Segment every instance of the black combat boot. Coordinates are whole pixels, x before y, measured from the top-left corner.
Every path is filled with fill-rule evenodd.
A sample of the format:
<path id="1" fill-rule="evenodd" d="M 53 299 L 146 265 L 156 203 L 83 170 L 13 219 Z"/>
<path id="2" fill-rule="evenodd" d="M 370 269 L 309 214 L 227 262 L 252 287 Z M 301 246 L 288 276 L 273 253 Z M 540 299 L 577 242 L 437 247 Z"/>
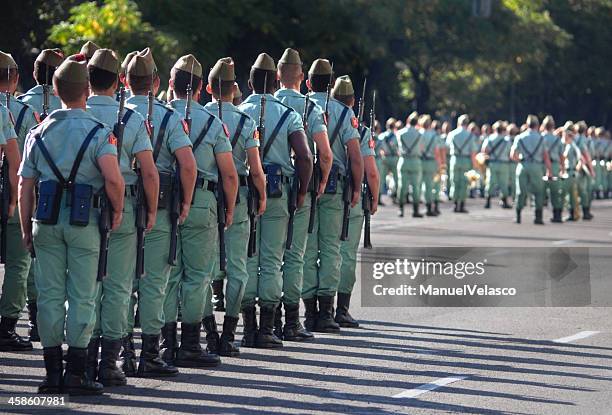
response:
<path id="1" fill-rule="evenodd" d="M 516 218 L 515 223 L 520 224 L 521 222 L 521 209 L 518 209 L 517 207 L 516 212 Z"/>
<path id="2" fill-rule="evenodd" d="M 255 343 L 257 348 L 279 348 L 283 347 L 283 343 L 279 338 L 275 336 L 273 331 L 274 327 L 274 317 L 276 309 L 276 305 L 260 305 L 260 321 L 258 335 Z"/>
<path id="3" fill-rule="evenodd" d="M 314 335 L 303 327 L 299 319 L 299 304 L 288 304 L 284 303 L 285 313 L 285 325 L 283 329 L 283 340 L 290 341 L 309 341 L 314 340 Z"/>
<path id="4" fill-rule="evenodd" d="M 594 216 L 590 213 L 590 207 L 584 207 L 582 208 L 583 212 L 583 220 L 588 220 L 586 221 L 592 220 Z"/>
<path id="5" fill-rule="evenodd" d="M 137 366 L 136 355 L 133 337 L 133 335 L 131 332 L 121 339 L 122 347 L 121 357 L 122 361 L 122 369 L 126 376 L 131 377 L 135 377 L 137 373 Z"/>
<path id="6" fill-rule="evenodd" d="M 568 221 L 573 222 L 571 221 L 576 221 L 576 218 L 574 214 L 575 210 L 571 205 L 568 211 L 568 217 L 565 219 L 566 223 Z"/>
<path id="7" fill-rule="evenodd" d="M 511 209 L 512 207 L 509 203 L 507 197 L 503 197 L 502 200 L 502 208 L 505 209 Z"/>
<path id="8" fill-rule="evenodd" d="M 486 209 L 490 209 L 491 207 L 491 196 L 487 196 L 486 201 L 484 207 Z"/>
<path id="9" fill-rule="evenodd" d="M 441 212 L 439 208 L 439 201 L 435 201 L 434 204 L 434 213 L 435 211 L 436 215 L 440 215 L 441 213 Z"/>
<path id="10" fill-rule="evenodd" d="M 28 334 L 30 342 L 39 342 L 40 340 L 38 331 L 37 318 L 37 302 L 27 303 L 28 312 L 29 316 L 29 330 Z"/>
<path id="11" fill-rule="evenodd" d="M 219 354 L 220 339 L 214 314 L 213 315 L 207 316 L 202 320 L 202 324 L 204 328 L 206 335 L 205 340 L 206 338 L 207 345 L 206 350 L 210 353 L 217 355 Z"/>
<path id="12" fill-rule="evenodd" d="M 87 350 L 87 354 L 86 373 L 88 378 L 92 380 L 97 379 L 98 373 L 98 360 L 101 337 L 92 337 L 88 345 Z"/>
<path id="13" fill-rule="evenodd" d="M 307 299 L 302 299 L 305 307 L 305 318 L 304 325 L 306 330 L 310 332 L 314 330 L 318 316 L 317 299 L 316 295 L 314 297 Z"/>
<path id="14" fill-rule="evenodd" d="M 459 213 L 459 202 L 455 201 L 454 204 L 454 210 L 452 210 L 456 213 Z"/>
<path id="15" fill-rule="evenodd" d="M 211 284 L 212 289 L 213 297 L 212 301 L 214 305 L 214 310 L 216 311 L 225 312 L 224 299 L 224 294 L 223 290 L 224 280 L 213 280 Z"/>
<path id="16" fill-rule="evenodd" d="M 257 337 L 258 329 L 257 323 L 255 305 L 250 305 L 252 306 L 243 307 L 241 311 L 243 320 L 243 337 L 241 343 L 242 347 L 255 347 Z"/>
<path id="17" fill-rule="evenodd" d="M 461 201 L 459 207 L 459 213 L 469 213 L 465 207 L 465 201 Z"/>
<path id="18" fill-rule="evenodd" d="M 282 302 L 279 302 L 279 304 L 276 309 L 275 311 L 274 320 L 274 328 L 273 332 L 276 337 L 282 340 L 283 338 L 283 334 L 282 313 Z"/>
<path id="19" fill-rule="evenodd" d="M 26 340 L 17 334 L 15 330 L 18 319 L 6 317 L 0 317 L 0 351 L 29 351 L 33 349 L 32 343 L 28 340 Z"/>
<path id="20" fill-rule="evenodd" d="M 88 395 L 99 395 L 103 393 L 103 385 L 90 378 L 86 373 L 87 355 L 88 351 L 87 348 L 81 348 L 69 347 L 68 349 L 66 369 L 63 380 L 63 392 L 73 396 Z"/>
<path id="21" fill-rule="evenodd" d="M 102 338 L 101 343 L 101 357 L 98 374 L 98 381 L 106 387 L 113 386 L 123 386 L 127 384 L 126 376 L 122 370 L 117 367 L 117 360 L 121 347 L 121 340 L 114 340 Z"/>
<path id="22" fill-rule="evenodd" d="M 160 335 L 148 335 L 143 333 L 141 336 L 142 340 L 142 349 L 141 351 L 137 374 L 138 377 L 171 377 L 176 376 L 180 373 L 176 367 L 169 365 L 160 358 L 160 344 L 159 346 Z"/>
<path id="23" fill-rule="evenodd" d="M 553 208 L 553 217 L 549 220 L 553 223 L 561 223 L 563 222 L 561 217 L 562 213 L 561 214 L 562 210 L 563 209 Z"/>
<path id="24" fill-rule="evenodd" d="M 401 203 L 400 202 L 399 207 L 398 217 L 404 217 L 404 205 L 405 204 Z"/>
<path id="25" fill-rule="evenodd" d="M 240 352 L 239 348 L 235 346 L 234 342 L 235 338 L 235 333 L 239 318 L 225 315 L 223 325 L 223 330 L 220 338 L 219 353 L 220 356 L 233 357 L 239 356 Z"/>
<path id="26" fill-rule="evenodd" d="M 319 311 L 317 321 L 314 330 L 315 332 L 334 333 L 338 333 L 340 330 L 340 326 L 334 321 L 333 314 L 333 306 L 334 296 L 318 296 L 319 306 Z"/>
<path id="27" fill-rule="evenodd" d="M 427 203 L 426 206 L 427 208 L 426 215 L 431 217 L 432 216 L 437 216 L 437 215 L 433 209 L 432 207 L 432 203 Z"/>
<path id="28" fill-rule="evenodd" d="M 544 225 L 543 216 L 543 212 L 541 208 L 535 210 L 535 215 L 534 224 L 543 225 Z"/>
<path id="29" fill-rule="evenodd" d="M 47 347 L 43 348 L 43 354 L 46 374 L 45 378 L 38 388 L 38 393 L 43 394 L 57 394 L 62 393 L 63 379 L 63 354 L 61 346 L 57 346 L 53 347 Z"/>
<path id="30" fill-rule="evenodd" d="M 353 328 L 358 328 L 360 323 L 356 320 L 350 315 L 349 310 L 351 294 L 341 293 L 337 293 L 337 306 L 335 318 L 335 322 L 339 324 L 340 327 Z"/>
<path id="31" fill-rule="evenodd" d="M 412 217 L 415 218 L 423 218 L 423 213 L 422 215 L 419 211 L 419 203 L 417 202 L 415 203 L 413 203 L 413 212 Z"/>
<path id="32" fill-rule="evenodd" d="M 179 367 L 199 368 L 204 367 L 215 367 L 221 364 L 221 360 L 217 354 L 209 353 L 202 348 L 200 343 L 201 329 L 201 322 L 190 324 L 181 322 L 181 344 L 177 353 L 176 360 L 176 365 Z M 216 323 L 215 330 L 216 332 Z"/>
<path id="33" fill-rule="evenodd" d="M 161 330 L 161 345 L 160 343 L 161 358 L 169 365 L 174 365 L 174 361 L 176 358 L 176 354 L 178 350 L 177 329 L 177 322 L 169 322 L 165 323 Z"/>

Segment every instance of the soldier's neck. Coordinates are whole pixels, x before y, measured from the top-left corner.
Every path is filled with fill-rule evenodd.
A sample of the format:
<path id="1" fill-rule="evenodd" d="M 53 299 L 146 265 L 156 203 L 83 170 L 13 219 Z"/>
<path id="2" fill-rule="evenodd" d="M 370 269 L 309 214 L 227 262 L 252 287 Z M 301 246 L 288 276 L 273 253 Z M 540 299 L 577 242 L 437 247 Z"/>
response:
<path id="1" fill-rule="evenodd" d="M 301 83 L 297 82 L 298 83 L 291 84 L 287 84 L 281 83 L 281 86 L 284 88 L 295 91 L 300 92 L 300 87 Z"/>
<path id="2" fill-rule="evenodd" d="M 86 99 L 76 101 L 72 102 L 66 102 L 62 101 L 62 108 L 65 109 L 80 109 L 85 110 L 86 108 Z"/>

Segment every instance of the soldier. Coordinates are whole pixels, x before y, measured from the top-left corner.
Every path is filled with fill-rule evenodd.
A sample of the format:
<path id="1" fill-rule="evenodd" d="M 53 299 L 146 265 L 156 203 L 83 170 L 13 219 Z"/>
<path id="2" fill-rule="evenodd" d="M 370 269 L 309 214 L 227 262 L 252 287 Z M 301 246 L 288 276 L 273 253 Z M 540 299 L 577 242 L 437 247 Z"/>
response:
<path id="1" fill-rule="evenodd" d="M 508 202 L 508 184 L 510 177 L 509 167 L 510 169 L 509 159 L 510 149 L 512 145 L 510 141 L 505 135 L 505 125 L 500 121 L 493 123 L 493 133 L 487 136 L 482 145 L 481 151 L 488 156 L 487 162 L 485 195 L 486 199 L 485 208 L 489 209 L 491 206 L 491 199 L 496 190 L 499 190 L 502 204 L 502 208 L 507 209 L 512 208 Z"/>
<path id="2" fill-rule="evenodd" d="M 594 148 L 596 156 L 594 162 L 594 167 L 596 174 L 594 193 L 597 199 L 603 199 L 607 188 L 607 181 L 606 160 L 605 156 L 609 150 L 606 146 L 610 143 L 605 138 L 605 131 L 603 127 L 597 127 L 594 132 Z"/>
<path id="3" fill-rule="evenodd" d="M 18 103 L 22 105 L 12 105 L 13 111 L 17 111 L 23 115 L 19 125 L 14 126 L 14 117 L 7 107 L 0 105 L 0 145 L 3 156 L 3 162 L 8 163 L 8 178 L 10 186 L 2 191 L 9 192 L 8 221 L 6 229 L 6 257 L 5 272 L 0 300 L 0 351 L 19 351 L 32 350 L 32 343 L 18 335 L 15 330 L 18 319 L 26 299 L 27 278 L 30 261 L 28 252 L 23 249 L 20 239 L 19 221 L 16 217 L 17 189 L 17 171 L 21 160 L 20 155 L 23 144 L 24 126 L 31 126 L 32 122 L 33 112 L 27 105 Z M 0 85 L 3 91 L 8 91 L 11 95 L 16 87 L 18 79 L 17 66 L 11 55 L 0 52 Z M 2 104 L 6 103 L 6 95 L 2 93 Z"/>
<path id="4" fill-rule="evenodd" d="M 553 210 L 553 216 L 550 222 L 557 223 L 562 223 L 563 197 L 563 192 L 560 173 L 561 171 L 561 157 L 563 153 L 563 144 L 561 138 L 554 134 L 555 126 L 555 120 L 550 114 L 544 118 L 542 125 L 542 133 L 544 137 L 544 143 L 548 151 L 549 157 L 551 162 L 552 176 L 546 181 L 545 186 L 550 191 L 550 198 Z"/>
<path id="5" fill-rule="evenodd" d="M 119 80 L 125 89 L 126 99 L 131 98 L 131 92 L 129 89 L 127 82 L 127 69 L 129 64 L 131 60 L 139 51 L 133 51 L 128 53 L 122 62 L 119 75 Z M 117 101 L 119 101 L 119 92 L 116 96 Z"/>
<path id="6" fill-rule="evenodd" d="M 107 275 L 101 284 L 96 303 L 96 323 L 88 348 L 88 362 L 87 369 L 91 380 L 96 379 L 105 386 L 126 385 L 125 373 L 117 368 L 116 362 L 121 346 L 121 340 L 127 333 L 128 306 L 132 288 L 137 254 L 136 245 L 135 211 L 138 177 L 132 167 L 135 159 L 138 164 L 146 196 L 148 212 L 147 219 L 147 231 L 151 230 L 156 220 L 159 185 L 159 178 L 152 154 L 152 148 L 142 116 L 127 107 L 120 116 L 125 127 L 119 148 L 120 156 L 119 165 L 125 184 L 123 215 L 124 219 L 119 229 L 112 233 L 109 241 L 108 264 Z M 87 111 L 108 126 L 116 125 L 120 104 L 113 98 L 118 85 L 119 62 L 114 52 L 108 49 L 97 49 L 88 62 L 88 66 L 91 95 L 87 101 Z M 98 371 L 98 350 L 101 344 L 101 359 Z"/>
<path id="7" fill-rule="evenodd" d="M 308 238 L 308 228 L 312 203 L 317 204 L 317 200 L 323 195 L 325 189 L 332 164 L 333 156 L 330 148 L 323 109 L 313 101 L 308 99 L 307 119 L 303 121 L 311 153 L 317 157 L 319 171 L 312 171 L 320 176 L 318 189 L 309 188 L 310 192 L 315 191 L 317 196 L 314 200 L 310 197 L 306 198 L 303 206 L 295 214 L 293 228 L 293 237 L 291 249 L 285 250 L 283 269 L 283 301 L 285 312 L 285 325 L 283 329 L 280 319 L 280 305 L 277 311 L 277 337 L 289 341 L 301 341 L 314 339 L 313 334 L 304 329 L 299 319 L 299 305 L 303 286 L 304 266 L 304 255 Z M 304 77 L 301 60 L 298 52 L 292 49 L 286 49 L 279 62 L 278 71 L 281 87 L 275 94 L 276 98 L 293 109 L 303 117 L 307 98 L 299 92 Z M 315 185 L 311 179 L 310 187 Z"/>
<path id="8" fill-rule="evenodd" d="M 443 163 L 442 154 L 440 150 L 440 143 L 436 131 L 433 127 L 430 115 L 423 115 L 419 119 L 421 139 L 421 143 L 423 150 L 421 157 L 422 175 L 425 193 L 425 200 L 427 208 L 426 216 L 437 216 L 438 214 L 434 206 L 437 197 L 437 192 L 434 179 L 440 170 Z"/>
<path id="9" fill-rule="evenodd" d="M 361 156 L 359 143 L 358 122 L 351 108 L 337 100 L 331 98 L 326 106 L 327 88 L 333 78 L 332 67 L 328 60 L 317 58 L 310 67 L 307 85 L 310 91 L 309 97 L 322 108 L 327 108 L 327 117 L 330 145 L 333 155 L 333 164 L 324 194 L 319 198 L 316 212 L 313 232 L 309 234 L 304 259 L 304 279 L 302 296 L 306 309 L 305 327 L 309 331 L 337 333 L 341 327 L 334 321 L 333 304 L 339 283 L 341 262 L 340 252 L 343 211 L 343 186 L 349 186 L 348 180 L 352 180 L 351 206 L 355 206 L 359 199 L 363 173 L 363 162 Z"/>
<path id="10" fill-rule="evenodd" d="M 359 328 L 359 323 L 349 314 L 350 301 L 356 278 L 357 253 L 363 227 L 364 219 L 363 207 L 360 199 L 357 204 L 350 209 L 348 240 L 341 242 L 341 254 L 342 260 L 340 272 L 340 281 L 338 287 L 336 315 L 334 320 L 340 327 Z M 372 198 L 371 214 L 376 213 L 378 205 L 378 191 L 379 179 L 374 156 L 374 144 L 370 129 L 363 124 L 358 127 L 360 143 L 360 149 L 364 167 L 365 179 L 370 187 Z M 353 86 L 349 76 L 343 76 L 338 78 L 333 90 L 333 98 L 352 108 L 355 100 Z"/>
<path id="11" fill-rule="evenodd" d="M 434 174 L 434 212 L 437 216 L 441 214 L 439 207 L 440 199 L 440 195 L 442 191 L 442 176 L 447 170 L 448 149 L 446 145 L 445 133 L 443 133 L 442 126 L 439 121 L 435 120 L 432 123 L 431 127 L 435 132 L 435 138 L 437 141 L 436 145 L 438 152 L 438 169 Z"/>
<path id="12" fill-rule="evenodd" d="M 95 277 L 100 246 L 100 238 L 97 221 L 100 192 L 104 191 L 112 206 L 112 231 L 121 225 L 124 194 L 124 184 L 117 160 L 116 139 L 109 129 L 85 111 L 88 92 L 88 77 L 87 68 L 82 55 L 74 55 L 59 65 L 53 77 L 54 88 L 66 109 L 57 110 L 29 133 L 20 170 L 19 204 L 23 243 L 30 252 L 35 248 L 37 259 L 36 284 L 38 289 L 39 327 L 47 377 L 39 387 L 39 393 L 101 394 L 104 387 L 86 375 L 87 348 L 95 322 L 95 301 L 98 285 Z M 68 349 L 66 371 L 62 382 L 62 346 L 65 326 Z M 39 204 L 34 217 L 34 231 L 31 222 L 35 205 L 34 188 L 39 182 Z M 66 299 L 68 303 L 67 318 L 65 304 Z"/>
<path id="13" fill-rule="evenodd" d="M 197 164 L 198 174 L 191 213 L 179 230 L 178 253 L 178 265 L 172 270 L 166 293 L 164 308 L 165 325 L 162 330 L 164 339 L 169 349 L 174 350 L 176 340 L 178 305 L 180 299 L 181 311 L 181 344 L 176 354 L 169 359 L 168 353 L 164 353 L 165 360 L 182 367 L 210 367 L 219 365 L 218 347 L 209 349 L 210 355 L 201 349 L 200 338 L 205 295 L 216 272 L 216 250 L 209 247 L 218 245 L 217 215 L 225 215 L 225 226 L 231 228 L 238 189 L 238 176 L 233 159 L 229 133 L 222 121 L 198 103 L 202 89 L 202 66 L 193 55 L 185 55 L 177 61 L 171 71 L 170 85 L 176 98 L 168 104 L 184 117 L 192 117 L 189 135 Z M 215 191 L 222 184 L 226 207 L 225 212 L 218 212 Z M 206 332 L 217 331 L 213 316 L 212 321 L 204 319 Z M 188 93 L 192 93 L 191 114 L 186 113 Z"/>
<path id="14" fill-rule="evenodd" d="M 288 228 L 289 214 L 288 206 L 292 180 L 299 180 L 297 199 L 297 209 L 301 208 L 307 195 L 308 185 L 312 172 L 312 155 L 310 151 L 300 115 L 273 96 L 277 80 L 277 69 L 273 59 L 268 55 L 263 53 L 258 56 L 250 71 L 249 87 L 254 91 L 238 108 L 254 119 L 259 119 L 262 97 L 265 102 L 265 136 L 259 137 L 261 148 L 260 157 L 267 180 L 266 191 L 267 195 L 266 210 L 258 221 L 256 243 L 258 250 L 256 255 L 248 259 L 247 266 L 249 277 L 242 303 L 244 330 L 242 345 L 246 347 L 273 348 L 282 347 L 282 341 L 273 334 L 275 311 L 281 299 L 282 287 L 282 273 L 281 268 Z M 259 301 L 260 311 L 259 330 L 257 326 L 255 308 L 256 297 Z M 291 149 L 295 153 L 294 160 L 295 166 L 291 162 Z"/>
<path id="15" fill-rule="evenodd" d="M 539 121 L 535 115 L 528 115 L 526 123 L 529 128 L 517 137 L 511 149 L 511 158 L 518 162 L 516 174 L 517 190 L 516 217 L 516 223 L 521 223 L 521 211 L 525 205 L 528 193 L 534 194 L 535 198 L 535 219 L 533 223 L 543 225 L 542 212 L 544 197 L 544 182 L 543 177 L 545 173 L 550 179 L 551 175 L 551 163 L 544 137 L 538 133 Z"/>
<path id="16" fill-rule="evenodd" d="M 233 160 L 238 174 L 240 186 L 232 225 L 225 232 L 225 245 L 227 261 L 226 272 L 217 272 L 217 278 L 210 287 L 214 290 L 216 287 L 222 294 L 223 276 L 227 276 L 227 281 L 225 314 L 221 336 L 219 336 L 211 302 L 211 289 L 206 289 L 204 316 L 203 320 L 209 352 L 225 356 L 239 356 L 239 348 L 233 344 L 242 301 L 249 277 L 247 269 L 247 257 L 249 237 L 249 218 L 247 204 L 249 196 L 249 175 L 252 184 L 260 197 L 258 215 L 262 215 L 266 209 L 265 178 L 258 153 L 259 143 L 256 131 L 256 124 L 253 119 L 233 105 L 232 100 L 236 96 L 235 69 L 233 60 L 229 57 L 218 60 L 210 72 L 208 78 L 207 91 L 215 100 L 204 107 L 213 114 L 219 114 L 219 102 L 222 101 L 222 112 L 223 122 L 227 127 L 231 141 Z"/>
<path id="17" fill-rule="evenodd" d="M 31 284 L 27 284 L 31 261 L 30 255 L 21 244 L 21 231 L 18 213 L 9 218 L 7 225 L 7 250 L 4 279 L 0 299 L 0 315 L 2 319 L 0 326 L 0 351 L 19 351 L 32 349 L 31 341 L 39 341 L 37 330 L 36 316 L 37 312 L 35 287 Z M 7 92 L 9 110 L 1 105 L 2 121 L 0 134 L 6 155 L 13 159 L 13 163 L 8 163 L 12 170 L 12 181 L 16 184 L 16 175 L 26 136 L 29 130 L 38 123 L 38 115 L 26 104 L 14 98 L 13 95 L 19 81 L 18 67 L 11 55 L 0 52 L 0 99 L 2 104 L 7 104 Z M 27 305 L 31 326 L 29 332 L 30 337 L 29 341 L 20 337 L 14 330 L 13 319 L 16 323 L 21 311 L 26 303 L 26 292 L 28 301 Z M 16 186 L 11 192 L 11 196 L 16 199 Z"/>
<path id="18" fill-rule="evenodd" d="M 420 195 L 422 184 L 422 173 L 421 156 L 425 148 L 421 140 L 421 135 L 417 129 L 418 119 L 418 114 L 414 112 L 409 115 L 406 128 L 400 130 L 397 132 L 400 152 L 400 157 L 397 168 L 399 180 L 398 185 L 399 217 L 404 217 L 404 202 L 406 204 L 410 186 L 412 191 L 413 218 L 422 218 L 423 216 L 419 211 Z"/>
<path id="19" fill-rule="evenodd" d="M 87 41 L 81 48 L 80 50 L 80 54 L 84 55 L 88 63 L 91 58 L 92 58 L 94 54 L 100 47 L 95 43 L 91 41 Z"/>
<path id="20" fill-rule="evenodd" d="M 61 104 L 60 99 L 56 96 L 51 83 L 54 72 L 64 59 L 63 55 L 59 49 L 45 49 L 39 54 L 34 63 L 34 67 L 33 76 L 37 85 L 22 95 L 18 96 L 18 99 L 31 106 L 33 110 L 40 114 L 42 118 L 46 117 L 51 111 L 61 108 Z M 44 93 L 45 89 L 49 89 L 48 98 L 48 108 L 44 108 Z"/>
<path id="21" fill-rule="evenodd" d="M 584 161 L 581 171 L 578 172 L 576 179 L 580 196 L 580 200 L 582 208 L 584 220 L 591 220 L 594 216 L 590 213 L 592 180 L 595 176 L 595 172 L 592 165 L 592 161 L 590 143 L 586 136 L 587 125 L 584 121 L 580 121 L 574 125 L 577 136 L 573 142 L 580 148 Z"/>
<path id="22" fill-rule="evenodd" d="M 394 129 L 396 121 L 395 118 L 389 118 L 386 123 L 386 131 L 378 136 L 377 147 L 377 153 L 381 161 L 379 170 L 380 176 L 380 183 L 379 187 L 382 192 L 386 187 L 386 178 L 390 172 L 392 175 L 395 188 L 392 193 L 393 196 L 396 193 L 398 180 L 397 169 L 397 165 L 399 158 L 399 148 L 396 134 Z M 381 194 L 378 200 L 382 200 Z"/>
<path id="23" fill-rule="evenodd" d="M 516 200 L 516 166 L 517 162 L 510 157 L 510 178 L 508 186 L 509 190 L 508 193 L 512 200 Z M 517 125 L 511 122 L 506 128 L 507 137 L 511 144 L 513 144 L 519 131 Z"/>
<path id="24" fill-rule="evenodd" d="M 583 157 L 580 148 L 574 143 L 575 131 L 575 127 L 569 120 L 561 130 L 563 139 L 561 163 L 562 174 L 567 174 L 567 177 L 563 184 L 564 197 L 566 194 L 569 201 L 568 216 L 565 221 L 576 221 L 579 217 L 579 192 L 576 178 L 583 162 Z"/>
<path id="25" fill-rule="evenodd" d="M 469 118 L 465 113 L 458 118 L 458 127 L 447 135 L 447 144 L 450 149 L 450 180 L 451 184 L 450 195 L 455 203 L 454 212 L 459 213 L 465 213 L 469 212 L 465 208 L 465 201 L 467 197 L 468 189 L 468 182 L 465 173 L 472 168 L 476 168 L 477 163 L 475 158 L 477 149 L 476 142 L 476 137 L 468 130 Z"/>
<path id="26" fill-rule="evenodd" d="M 160 177 L 160 191 L 156 221 L 153 230 L 146 235 L 144 269 L 146 277 L 135 281 L 139 299 L 139 313 L 142 330 L 142 348 L 137 375 L 142 377 L 173 376 L 178 375 L 178 370 L 161 359 L 159 353 L 159 341 L 161 330 L 164 324 L 163 317 L 164 294 L 171 272 L 169 253 L 171 239 L 170 204 L 169 198 L 172 193 L 172 185 L 175 181 L 175 164 L 180 176 L 182 199 L 179 203 L 180 208 L 179 223 L 184 223 L 189 213 L 197 175 L 196 165 L 186 127 L 179 113 L 157 102 L 153 102 L 151 120 L 147 118 L 149 99 L 147 94 L 156 92 L 160 82 L 150 49 L 146 48 L 133 57 L 127 68 L 127 82 L 133 96 L 127 100 L 127 107 L 137 112 L 145 118 L 153 149 L 153 155 Z M 122 346 L 129 351 L 122 367 L 128 376 L 135 376 L 131 336 L 132 328 L 128 326 L 127 334 Z"/>

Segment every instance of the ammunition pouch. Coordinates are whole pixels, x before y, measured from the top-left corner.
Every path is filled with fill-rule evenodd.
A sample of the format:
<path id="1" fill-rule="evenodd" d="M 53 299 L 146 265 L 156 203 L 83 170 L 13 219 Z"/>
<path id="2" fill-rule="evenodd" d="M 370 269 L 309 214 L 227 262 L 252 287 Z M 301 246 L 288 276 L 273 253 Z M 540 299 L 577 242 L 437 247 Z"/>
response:
<path id="1" fill-rule="evenodd" d="M 267 179 L 266 188 L 267 198 L 278 198 L 282 197 L 283 193 L 283 184 L 288 182 L 288 178 L 282 175 L 282 169 L 279 165 L 271 164 L 264 167 L 265 174 Z"/>
<path id="2" fill-rule="evenodd" d="M 59 182 L 51 180 L 39 182 L 38 191 L 38 202 L 35 217 L 36 220 L 42 224 L 53 225 L 57 224 L 60 208 L 63 188 Z"/>
<path id="3" fill-rule="evenodd" d="M 70 194 L 70 224 L 74 226 L 87 226 L 89 222 L 90 211 L 92 206 L 93 189 L 91 185 L 81 184 L 73 184 L 69 190 Z"/>
<path id="4" fill-rule="evenodd" d="M 334 164 L 331 168 L 327 184 L 325 190 L 325 194 L 336 194 L 338 189 L 339 178 L 340 178 L 339 168 L 338 166 Z"/>
<path id="5" fill-rule="evenodd" d="M 159 173 L 160 183 L 159 187 L 158 206 L 158 210 L 162 210 L 167 209 L 170 205 L 172 195 L 172 191 L 173 183 L 174 179 L 173 174 L 167 173 Z"/>

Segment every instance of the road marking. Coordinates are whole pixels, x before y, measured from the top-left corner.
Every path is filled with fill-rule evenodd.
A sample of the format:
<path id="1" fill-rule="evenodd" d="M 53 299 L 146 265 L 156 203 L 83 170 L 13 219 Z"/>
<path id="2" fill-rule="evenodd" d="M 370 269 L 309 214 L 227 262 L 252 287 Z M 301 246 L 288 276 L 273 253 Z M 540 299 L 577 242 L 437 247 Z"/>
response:
<path id="1" fill-rule="evenodd" d="M 560 240 L 552 242 L 553 245 L 561 245 L 574 244 L 578 242 L 577 240 Z"/>
<path id="2" fill-rule="evenodd" d="M 553 340 L 553 342 L 558 343 L 569 343 L 573 341 L 583 339 L 594 335 L 600 333 L 599 331 L 582 331 L 570 336 L 561 338 Z"/>
<path id="3" fill-rule="evenodd" d="M 393 398 L 414 398 L 423 394 L 429 391 L 432 391 L 457 381 L 463 380 L 467 378 L 467 376 L 454 376 L 452 377 L 440 378 L 430 383 L 424 384 L 417 387 L 413 389 L 406 390 L 393 396 Z"/>

